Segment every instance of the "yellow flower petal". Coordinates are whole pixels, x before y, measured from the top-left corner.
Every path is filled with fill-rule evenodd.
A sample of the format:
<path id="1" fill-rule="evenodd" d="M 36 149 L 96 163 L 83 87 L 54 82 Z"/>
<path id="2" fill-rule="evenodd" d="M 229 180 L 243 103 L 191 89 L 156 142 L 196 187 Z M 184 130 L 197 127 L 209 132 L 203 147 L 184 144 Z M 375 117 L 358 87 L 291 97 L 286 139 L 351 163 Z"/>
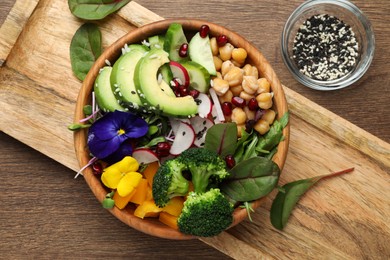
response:
<path id="1" fill-rule="evenodd" d="M 119 183 L 123 176 L 122 172 L 117 169 L 118 168 L 113 167 L 109 167 L 105 169 L 101 176 L 101 180 L 105 186 L 112 189 L 116 189 Z"/>
<path id="2" fill-rule="evenodd" d="M 142 178 L 142 176 L 140 173 L 136 172 L 129 172 L 121 179 L 117 186 L 117 190 L 119 195 L 123 197 L 127 196 L 128 195 L 137 187 L 140 182 Z"/>
<path id="3" fill-rule="evenodd" d="M 135 172 L 138 170 L 139 166 L 139 164 L 136 159 L 130 156 L 126 156 L 120 161 L 110 166 L 111 167 L 115 167 L 119 169 L 122 173 Z"/>

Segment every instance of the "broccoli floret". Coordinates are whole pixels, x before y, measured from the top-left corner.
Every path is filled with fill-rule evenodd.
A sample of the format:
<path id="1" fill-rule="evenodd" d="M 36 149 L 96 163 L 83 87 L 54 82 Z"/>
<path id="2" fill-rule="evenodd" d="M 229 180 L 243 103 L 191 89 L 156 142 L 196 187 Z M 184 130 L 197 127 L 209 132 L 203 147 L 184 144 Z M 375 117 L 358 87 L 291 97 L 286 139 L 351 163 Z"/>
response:
<path id="1" fill-rule="evenodd" d="M 217 153 L 204 148 L 190 148 L 182 153 L 177 159 L 186 165 L 188 170 L 191 172 L 191 176 L 192 182 L 194 186 L 194 191 L 197 193 L 202 193 L 206 191 L 211 184 L 220 182 L 227 177 L 229 173 L 226 169 L 226 164 L 224 160 L 219 157 Z"/>
<path id="2" fill-rule="evenodd" d="M 176 196 L 182 196 L 187 195 L 189 187 L 189 181 L 182 176 L 182 171 L 186 169 L 186 165 L 176 159 L 172 159 L 164 162 L 159 168 L 154 177 L 152 191 L 155 202 L 159 207 L 164 207 L 168 201 L 172 198 Z"/>
<path id="3" fill-rule="evenodd" d="M 181 214 L 178 219 L 178 224 L 179 230 L 183 233 L 197 236 L 208 237 L 217 235 L 231 225 L 233 221 L 233 205 L 229 203 L 227 199 L 223 196 L 219 189 L 215 188 L 203 193 L 190 192 L 185 203 Z"/>

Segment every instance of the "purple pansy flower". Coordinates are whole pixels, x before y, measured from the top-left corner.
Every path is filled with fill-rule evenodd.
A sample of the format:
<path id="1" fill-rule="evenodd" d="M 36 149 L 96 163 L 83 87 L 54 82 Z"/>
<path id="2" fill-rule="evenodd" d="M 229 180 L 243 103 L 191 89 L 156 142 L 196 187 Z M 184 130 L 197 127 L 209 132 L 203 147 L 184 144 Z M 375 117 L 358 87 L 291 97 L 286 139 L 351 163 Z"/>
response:
<path id="1" fill-rule="evenodd" d="M 87 142 L 91 153 L 96 157 L 100 159 L 106 158 L 116 152 L 127 139 L 132 138 L 138 138 L 144 136 L 148 131 L 148 126 L 147 122 L 135 114 L 119 111 L 109 112 L 93 123 L 89 129 Z"/>

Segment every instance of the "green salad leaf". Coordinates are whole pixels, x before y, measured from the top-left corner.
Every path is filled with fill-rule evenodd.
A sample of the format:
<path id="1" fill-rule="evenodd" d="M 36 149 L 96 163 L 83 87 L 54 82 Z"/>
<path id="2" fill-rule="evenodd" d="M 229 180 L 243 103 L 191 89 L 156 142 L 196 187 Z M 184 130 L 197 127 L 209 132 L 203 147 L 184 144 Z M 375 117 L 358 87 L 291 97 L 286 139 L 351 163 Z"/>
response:
<path id="1" fill-rule="evenodd" d="M 207 132 L 205 140 L 205 144 L 204 148 L 213 151 L 217 152 L 221 157 L 228 155 L 233 155 L 235 151 L 237 142 L 237 127 L 235 123 L 226 123 L 222 124 L 217 124 L 211 127 Z"/>
<path id="2" fill-rule="evenodd" d="M 271 208 L 270 215 L 272 225 L 277 229 L 282 230 L 286 225 L 290 215 L 296 204 L 303 195 L 315 184 L 319 181 L 323 179 L 332 177 L 336 176 L 353 171 L 354 168 L 350 168 L 345 170 L 325 175 L 323 175 L 307 179 L 300 180 L 288 183 L 281 187 L 281 188 L 277 195 L 273 201 Z"/>
<path id="3" fill-rule="evenodd" d="M 70 10 L 72 14 L 79 18 L 86 20 L 99 20 L 104 18 L 112 13 L 117 11 L 132 0 L 68 0 L 68 5 Z"/>
<path id="4" fill-rule="evenodd" d="M 270 193 L 276 186 L 279 180 L 280 170 L 277 164 L 271 160 L 263 157 L 252 157 L 239 163 L 229 171 L 229 177 L 223 181 L 220 186 L 220 190 L 233 201 L 239 202 L 243 202 L 256 200 Z"/>
<path id="5" fill-rule="evenodd" d="M 102 53 L 102 40 L 101 33 L 97 25 L 90 23 L 86 23 L 81 26 L 76 32 L 72 39 L 70 46 L 70 57 L 72 69 L 77 78 L 83 81 L 92 66 L 97 59 Z"/>

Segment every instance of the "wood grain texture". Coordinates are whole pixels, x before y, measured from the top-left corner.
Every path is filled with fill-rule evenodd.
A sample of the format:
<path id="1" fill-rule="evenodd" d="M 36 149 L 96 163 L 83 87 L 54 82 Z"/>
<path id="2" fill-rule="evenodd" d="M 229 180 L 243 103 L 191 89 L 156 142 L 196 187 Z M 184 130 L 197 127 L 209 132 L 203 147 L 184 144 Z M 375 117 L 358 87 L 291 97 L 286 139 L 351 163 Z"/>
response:
<path id="1" fill-rule="evenodd" d="M 386 221 L 389 217 L 389 167 L 375 159 L 377 151 L 363 142 L 357 142 L 362 137 L 384 147 L 381 158 L 385 156 L 389 145 L 374 138 L 350 124 L 345 119 L 386 141 L 390 142 L 390 91 L 389 58 L 390 50 L 388 41 L 390 4 L 387 0 L 373 1 L 352 1 L 362 8 L 373 24 L 376 35 L 377 50 L 373 63 L 368 72 L 357 84 L 344 90 L 324 93 L 308 89 L 295 82 L 282 63 L 279 46 L 279 34 L 287 17 L 301 1 L 251 1 L 200 1 L 195 5 L 190 1 L 139 1 L 140 5 L 166 18 L 177 17 L 194 17 L 218 23 L 238 32 L 257 46 L 266 56 L 285 85 L 294 92 L 286 92 L 289 101 L 299 100 L 293 107 L 291 146 L 281 183 L 351 167 L 357 168 L 353 173 L 320 183 L 301 200 L 284 232 L 278 232 L 269 225 L 269 209 L 272 197 L 253 215 L 254 223 L 245 222 L 216 238 L 202 240 L 237 259 L 249 258 L 306 259 L 388 259 L 390 255 L 388 247 L 389 227 Z M 128 228 L 101 209 L 84 182 L 71 180 L 75 173 L 2 134 L 0 155 L 5 158 L 0 165 L 0 187 L 8 193 L 1 193 L 1 235 L 1 255 L 23 257 L 27 251 L 31 256 L 51 258 L 66 255 L 70 258 L 128 257 L 143 258 L 177 257 L 196 258 L 221 258 L 225 256 L 197 241 L 173 242 L 150 237 Z M 32 58 L 25 54 L 20 42 L 18 53 L 13 56 L 10 67 L 1 70 L 0 91 L 0 107 L 19 105 L 29 118 L 27 127 L 2 117 L 0 128 L 13 135 L 12 129 L 25 131 L 16 137 L 26 143 L 39 144 L 43 152 L 76 168 L 68 159 L 69 154 L 66 145 L 59 148 L 50 140 L 32 138 L 41 125 L 30 119 L 40 114 L 53 118 L 54 114 L 14 97 L 13 80 L 27 81 L 43 95 L 38 101 L 50 94 L 73 101 L 81 84 L 65 69 L 69 64 L 66 45 L 81 22 L 68 15 L 65 4 L 53 5 L 54 1 L 41 1 L 28 24 L 42 26 L 44 35 L 49 37 L 48 42 L 40 41 L 43 46 L 28 42 L 40 64 L 39 68 L 24 68 L 23 62 L 30 64 Z M 125 11 L 120 18 L 110 17 L 103 23 L 111 25 L 104 28 L 105 44 L 112 42 L 131 27 L 123 18 L 128 16 Z M 306 99 L 302 99 L 295 91 L 342 117 L 332 115 L 333 123 L 329 121 L 322 123 L 305 106 Z M 51 62 L 44 57 L 47 48 L 59 55 L 55 70 L 46 64 Z M 64 11 L 64 21 L 71 30 L 62 30 L 53 10 Z M 56 140 L 69 140 L 68 132 L 48 134 Z M 39 15 L 46 15 L 57 28 L 53 30 L 40 19 Z M 58 69 L 66 74 L 66 79 L 61 81 L 62 87 L 51 83 L 60 76 Z M 22 32 L 20 40 L 36 41 L 27 30 Z M 10 113 L 16 119 L 26 119 L 16 112 L 5 109 L 2 113 Z M 67 108 L 67 102 L 54 99 L 60 108 Z M 40 68 L 51 72 L 43 76 L 36 75 Z M 344 140 L 338 133 L 349 133 L 349 139 Z M 67 209 L 58 209 L 57 204 L 63 204 Z M 44 128 L 53 132 L 63 130 L 58 128 L 54 129 Z M 150 15 L 136 15 L 146 20 Z M 52 145 L 56 148 L 54 154 L 50 150 Z M 50 9 L 41 3 L 49 3 Z M 74 201 L 74 196 L 83 198 Z M 173 253 L 172 248 L 179 248 Z M 109 246 L 105 241 L 111 241 Z"/>

